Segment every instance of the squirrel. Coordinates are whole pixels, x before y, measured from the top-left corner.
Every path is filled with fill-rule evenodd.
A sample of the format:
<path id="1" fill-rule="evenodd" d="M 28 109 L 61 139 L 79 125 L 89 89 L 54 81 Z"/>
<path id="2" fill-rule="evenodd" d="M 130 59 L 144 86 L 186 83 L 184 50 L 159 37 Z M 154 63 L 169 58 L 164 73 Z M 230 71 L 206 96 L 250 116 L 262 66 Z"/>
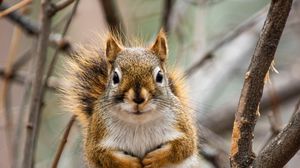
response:
<path id="1" fill-rule="evenodd" d="M 73 112 L 83 128 L 84 154 L 88 167 L 95 168 L 199 168 L 199 162 L 196 130 L 192 115 L 193 113 L 188 106 L 186 90 L 184 86 L 183 75 L 173 70 L 167 70 L 166 62 L 168 55 L 168 49 L 167 40 L 165 32 L 162 29 L 158 34 L 154 43 L 147 47 L 125 47 L 117 37 L 111 34 L 106 39 L 106 46 L 99 50 L 100 47 L 82 47 L 66 60 L 66 73 L 63 73 L 64 82 L 61 94 L 62 103 L 66 110 Z"/>

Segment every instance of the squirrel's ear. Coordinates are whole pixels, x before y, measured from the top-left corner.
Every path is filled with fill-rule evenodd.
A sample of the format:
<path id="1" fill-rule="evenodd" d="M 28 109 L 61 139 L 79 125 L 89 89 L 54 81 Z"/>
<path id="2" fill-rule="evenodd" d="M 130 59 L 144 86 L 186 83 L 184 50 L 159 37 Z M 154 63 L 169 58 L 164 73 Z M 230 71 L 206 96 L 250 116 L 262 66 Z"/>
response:
<path id="1" fill-rule="evenodd" d="M 159 56 L 160 60 L 163 62 L 167 59 L 168 53 L 168 48 L 166 35 L 163 29 L 161 29 L 156 38 L 155 43 L 151 46 L 151 50 L 158 56 Z"/>
<path id="2" fill-rule="evenodd" d="M 114 37 L 110 36 L 106 42 L 106 55 L 108 62 L 112 64 L 115 60 L 117 56 L 117 55 L 122 49 L 121 45 L 120 45 Z"/>

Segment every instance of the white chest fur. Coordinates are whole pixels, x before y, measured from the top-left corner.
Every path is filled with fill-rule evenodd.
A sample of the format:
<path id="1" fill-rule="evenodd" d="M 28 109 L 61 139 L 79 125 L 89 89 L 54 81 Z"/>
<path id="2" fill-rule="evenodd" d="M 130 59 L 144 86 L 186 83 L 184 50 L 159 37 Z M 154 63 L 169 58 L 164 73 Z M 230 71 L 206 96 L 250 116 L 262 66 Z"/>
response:
<path id="1" fill-rule="evenodd" d="M 166 120 L 168 119 L 160 118 L 155 120 L 148 123 L 140 124 L 136 124 L 128 123 L 121 121 L 117 119 L 113 119 L 109 121 L 108 133 L 106 137 L 100 142 L 102 146 L 123 150 L 141 158 L 143 158 L 146 153 L 149 152 L 159 146 L 168 141 L 178 138 L 182 134 L 172 127 L 174 122 Z"/>

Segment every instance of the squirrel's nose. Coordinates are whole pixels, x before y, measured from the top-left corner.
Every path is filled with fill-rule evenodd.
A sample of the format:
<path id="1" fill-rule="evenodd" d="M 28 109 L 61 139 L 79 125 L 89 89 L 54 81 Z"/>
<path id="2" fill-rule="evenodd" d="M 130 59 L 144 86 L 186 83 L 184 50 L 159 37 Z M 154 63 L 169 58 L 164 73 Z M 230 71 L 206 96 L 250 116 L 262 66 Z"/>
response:
<path id="1" fill-rule="evenodd" d="M 142 97 L 138 96 L 134 98 L 133 101 L 137 104 L 141 104 L 146 100 Z"/>

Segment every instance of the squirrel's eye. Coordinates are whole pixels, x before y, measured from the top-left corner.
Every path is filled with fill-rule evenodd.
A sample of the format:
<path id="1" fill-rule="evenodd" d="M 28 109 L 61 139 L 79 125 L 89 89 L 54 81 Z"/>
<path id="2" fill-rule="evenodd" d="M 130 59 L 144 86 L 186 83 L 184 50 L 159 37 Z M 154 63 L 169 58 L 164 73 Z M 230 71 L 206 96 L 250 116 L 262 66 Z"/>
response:
<path id="1" fill-rule="evenodd" d="M 117 84 L 121 81 L 120 80 L 118 73 L 115 71 L 113 75 L 113 84 Z"/>
<path id="2" fill-rule="evenodd" d="M 161 71 L 160 70 L 157 72 L 156 79 L 157 84 L 158 83 L 162 83 L 163 81 L 163 75 Z"/>

